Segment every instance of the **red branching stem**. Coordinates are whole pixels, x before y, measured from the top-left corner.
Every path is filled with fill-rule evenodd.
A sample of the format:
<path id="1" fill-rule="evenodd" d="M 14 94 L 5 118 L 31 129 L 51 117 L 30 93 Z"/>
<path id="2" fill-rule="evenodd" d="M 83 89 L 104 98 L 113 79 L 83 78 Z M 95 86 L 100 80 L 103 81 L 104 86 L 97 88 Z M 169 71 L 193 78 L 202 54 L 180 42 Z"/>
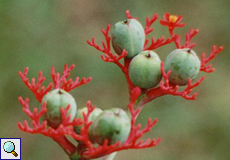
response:
<path id="1" fill-rule="evenodd" d="M 116 144 L 108 145 L 108 140 L 105 140 L 103 145 L 97 146 L 99 147 L 92 149 L 94 150 L 85 150 L 83 151 L 81 156 L 85 159 L 88 159 L 86 160 L 91 159 L 98 158 L 109 154 L 116 151 L 114 150 L 117 149 L 119 147 L 120 143 L 121 142 L 114 143 Z"/>
<path id="2" fill-rule="evenodd" d="M 175 85 L 177 86 L 169 86 L 171 85 L 161 83 L 161 89 L 162 89 L 164 93 L 169 94 L 176 96 L 180 96 L 188 100 L 195 100 L 196 97 L 198 93 L 197 92 L 193 93 L 195 94 L 189 95 L 192 91 L 192 89 L 196 87 L 203 81 L 205 77 L 203 75 L 196 83 L 192 84 L 192 80 L 190 79 L 188 80 L 188 84 L 186 88 L 182 91 L 178 91 L 179 86 Z"/>
<path id="3" fill-rule="evenodd" d="M 131 59 L 126 59 L 125 57 L 124 61 L 124 65 L 125 69 L 123 72 L 125 75 L 128 86 L 129 92 L 129 98 L 131 98 L 133 87 L 134 89 L 134 86 L 131 81 L 129 77 L 128 68 L 129 70 L 129 65 L 131 61 Z"/>
<path id="4" fill-rule="evenodd" d="M 223 46 L 221 46 L 217 48 L 217 46 L 213 45 L 212 48 L 212 50 L 208 57 L 205 56 L 205 53 L 202 53 L 201 56 L 201 64 L 200 71 L 203 71 L 209 73 L 213 72 L 213 71 L 216 69 L 212 67 L 212 64 L 207 65 L 210 61 L 214 59 L 223 49 Z"/>
<path id="5" fill-rule="evenodd" d="M 29 98 L 26 98 L 24 101 L 22 97 L 19 97 L 18 99 L 20 103 L 23 106 L 23 110 L 30 118 L 31 119 L 33 120 L 33 124 L 36 125 L 33 127 L 37 127 L 41 126 L 40 122 L 39 120 L 42 115 L 47 111 L 46 107 L 46 103 L 43 103 L 40 111 L 38 113 L 38 109 L 36 108 L 35 107 L 32 113 L 29 107 Z"/>
<path id="6" fill-rule="evenodd" d="M 106 62 L 111 62 L 116 64 L 122 71 L 125 75 L 129 88 L 129 92 L 130 94 L 133 87 L 133 86 L 129 78 L 128 71 L 129 64 L 131 60 L 125 58 L 128 53 L 124 50 L 123 50 L 122 54 L 118 56 L 113 54 L 111 50 L 111 37 L 109 35 L 110 25 L 107 25 L 107 27 L 106 32 L 103 28 L 102 30 L 103 36 L 104 34 L 105 41 L 102 41 L 102 44 L 103 48 L 96 44 L 95 42 L 95 38 L 93 37 L 91 41 L 87 41 L 88 44 L 98 50 L 104 53 L 105 54 L 101 56 L 101 59 Z M 122 59 L 124 59 L 124 65 L 122 65 L 119 61 Z"/>
<path id="7" fill-rule="evenodd" d="M 145 36 L 146 36 L 154 30 L 155 29 L 151 28 L 151 26 L 158 18 L 158 14 L 153 14 L 153 15 L 150 20 L 148 16 L 146 19 L 146 25 L 144 30 L 145 32 Z"/>
<path id="8" fill-rule="evenodd" d="M 130 134 L 128 138 L 124 144 L 123 145 L 123 146 L 130 145 L 134 147 L 140 146 L 136 144 L 137 140 L 144 134 L 147 132 L 149 132 L 153 126 L 157 123 L 157 119 L 156 118 L 153 122 L 149 117 L 146 127 L 144 129 L 140 130 L 141 126 L 141 124 L 138 124 L 136 127 L 136 120 L 141 110 L 140 108 L 134 109 L 136 100 L 137 100 L 141 93 L 141 92 L 140 88 L 137 87 L 133 89 L 133 91 L 130 103 L 129 103 L 128 107 L 131 114 L 131 129 Z"/>
<path id="9" fill-rule="evenodd" d="M 54 66 L 52 66 L 51 71 L 52 78 L 54 83 L 54 87 L 55 89 L 60 88 L 61 88 L 61 84 L 63 83 L 64 79 L 68 78 L 70 76 L 70 72 L 75 66 L 74 64 L 72 65 L 68 68 L 68 66 L 66 65 L 64 66 L 64 70 L 62 75 L 60 79 L 60 73 L 55 73 L 55 69 Z"/>
<path id="10" fill-rule="evenodd" d="M 190 29 L 189 33 L 186 33 L 186 40 L 185 45 L 184 45 L 180 48 L 191 48 L 191 49 L 197 44 L 195 43 L 190 44 L 191 39 L 200 31 L 197 29 Z"/>
<path id="11" fill-rule="evenodd" d="M 87 104 L 87 113 L 83 113 L 83 126 L 81 127 L 81 131 L 80 135 L 79 135 L 72 130 L 67 134 L 69 135 L 73 137 L 73 138 L 79 142 L 77 148 L 76 147 L 75 152 L 79 152 L 77 153 L 80 155 L 82 155 L 84 151 L 90 151 L 94 149 L 93 143 L 90 141 L 89 136 L 89 128 L 92 123 L 92 121 L 88 121 L 88 119 L 90 115 L 96 107 L 92 106 L 90 101 L 88 101 Z M 73 155 L 74 153 L 70 153 Z"/>
<path id="12" fill-rule="evenodd" d="M 171 32 L 170 33 L 171 37 L 174 37 L 174 42 L 176 46 L 176 48 L 180 49 L 181 47 L 182 49 L 181 44 L 181 36 L 179 35 L 174 35 L 173 31 L 169 31 Z M 172 35 L 171 33 L 172 32 Z"/>
<path id="13" fill-rule="evenodd" d="M 147 90 L 145 94 L 146 96 L 147 97 L 143 97 L 139 103 L 137 105 L 138 108 L 143 108 L 145 104 L 146 104 L 151 101 L 159 97 L 166 95 L 160 87 L 158 87 L 151 89 Z"/>
<path id="14" fill-rule="evenodd" d="M 173 42 L 174 37 L 169 38 L 165 40 L 165 38 L 163 36 L 155 41 L 155 39 L 153 38 L 151 38 L 151 45 L 150 43 L 149 47 L 147 47 L 149 40 L 148 38 L 147 40 L 147 35 L 153 31 L 155 29 L 151 28 L 151 25 L 158 19 L 158 15 L 156 14 L 154 14 L 151 18 L 150 20 L 148 16 L 146 19 L 145 34 L 146 37 L 144 47 L 143 51 L 144 50 L 153 50 L 160 47 L 164 45 L 166 45 L 172 42 Z"/>
<path id="15" fill-rule="evenodd" d="M 144 30 L 145 34 L 145 37 L 144 50 L 148 50 L 147 47 L 146 47 L 149 41 L 149 38 L 148 40 L 147 35 L 153 31 L 154 29 L 155 28 L 151 28 L 151 25 L 158 19 L 158 15 L 156 14 L 154 14 L 151 18 L 150 20 L 148 16 L 146 19 L 146 25 Z M 152 40 L 153 41 L 154 41 L 153 37 Z"/>
<path id="16" fill-rule="evenodd" d="M 170 35 L 173 40 L 175 44 L 178 49 L 183 48 L 191 48 L 191 49 L 197 44 L 195 43 L 190 44 L 192 39 L 199 31 L 198 29 L 190 29 L 189 33 L 186 33 L 186 40 L 184 45 L 181 44 L 181 36 L 179 35 L 175 35 L 174 33 L 174 29 L 176 28 L 168 28 Z"/>
<path id="17" fill-rule="evenodd" d="M 192 39 L 199 31 L 198 29 L 190 29 L 189 33 L 186 33 L 186 40 L 184 45 L 181 44 L 181 36 L 179 35 L 175 35 L 174 33 L 174 29 L 176 28 L 169 28 L 169 32 L 171 37 L 175 37 L 173 39 L 175 44 L 178 49 L 183 48 L 191 48 L 191 49 L 197 44 L 195 43 L 190 44 Z"/>
<path id="18" fill-rule="evenodd" d="M 204 76 L 201 77 L 196 83 L 192 84 L 192 80 L 190 79 L 188 80 L 188 84 L 186 88 L 182 91 L 178 91 L 179 86 L 177 85 L 171 85 L 169 81 L 169 77 L 171 73 L 171 71 L 168 71 L 168 73 L 165 73 L 164 69 L 164 65 L 162 61 L 161 63 L 161 72 L 165 82 L 161 81 L 160 86 L 160 87 L 164 94 L 170 94 L 176 96 L 180 96 L 188 100 L 194 100 L 197 95 L 197 92 L 191 95 L 189 95 L 192 91 L 192 89 L 196 87 L 204 80 Z"/>
<path id="19" fill-rule="evenodd" d="M 179 35 L 175 35 L 174 32 L 175 27 L 168 27 L 169 35 L 170 33 L 171 38 L 175 44 L 177 46 L 175 47 L 179 49 L 180 47 L 181 49 L 181 36 Z"/>
<path id="20" fill-rule="evenodd" d="M 64 66 L 64 70 L 62 75 L 60 78 L 60 73 L 55 73 L 55 69 L 53 66 L 51 69 L 51 73 L 53 81 L 53 84 L 52 82 L 45 88 L 42 84 L 45 80 L 46 78 L 42 76 L 42 71 L 39 72 L 38 76 L 37 83 L 35 83 L 35 78 L 33 77 L 30 84 L 28 77 L 27 76 L 29 69 L 28 67 L 25 68 L 23 74 L 20 70 L 19 72 L 19 75 L 25 84 L 33 93 L 38 101 L 41 102 L 43 97 L 51 90 L 54 85 L 55 90 L 57 88 L 61 88 L 67 91 L 67 92 L 82 85 L 89 83 L 92 79 L 91 77 L 87 78 L 84 78 L 84 76 L 80 82 L 78 77 L 77 76 L 74 82 L 72 79 L 66 79 L 70 76 L 70 72 L 75 66 L 73 63 L 68 69 L 68 65 L 66 65 Z"/>
<path id="21" fill-rule="evenodd" d="M 128 108 L 131 115 L 131 128 L 130 135 L 132 135 L 128 137 L 127 141 L 131 141 L 133 137 L 132 138 L 133 134 L 134 136 L 135 128 L 138 128 L 135 125 L 137 117 L 139 114 L 141 110 L 140 108 L 139 108 L 135 110 L 135 103 L 139 96 L 140 96 L 141 92 L 140 88 L 134 88 L 132 92 L 132 96 L 129 105 L 128 103 Z M 137 126 L 141 127 L 140 124 Z"/>
<path id="22" fill-rule="evenodd" d="M 32 79 L 30 84 L 29 79 L 28 77 L 27 79 L 27 75 L 29 70 L 29 68 L 27 67 L 25 68 L 23 74 L 20 70 L 19 72 L 19 76 L 20 76 L 22 80 L 29 89 L 31 90 L 38 101 L 41 102 L 42 99 L 44 95 L 52 89 L 52 83 L 48 83 L 50 84 L 45 88 L 42 84 L 45 80 L 46 78 L 42 76 L 42 72 L 40 71 L 38 75 L 37 83 L 34 82 L 36 81 L 34 77 Z"/>
<path id="23" fill-rule="evenodd" d="M 170 84 L 169 79 L 169 77 L 171 73 L 171 71 L 169 71 L 166 73 L 164 69 L 164 64 L 165 63 L 161 62 L 161 71 L 164 82 L 163 79 L 160 83 L 160 86 L 152 89 L 150 89 L 145 93 L 146 95 L 138 104 L 138 108 L 142 108 L 145 104 L 157 98 L 158 97 L 163 96 L 167 94 L 170 94 L 176 96 L 180 96 L 188 100 L 195 100 L 196 97 L 198 93 L 196 92 L 191 95 L 189 95 L 192 91 L 192 89 L 196 87 L 203 81 L 205 77 L 203 75 L 196 83 L 192 84 L 192 80 L 190 79 L 188 80 L 188 84 L 186 88 L 182 91 L 178 91 L 179 87 L 178 85 L 174 85 Z"/>
<path id="24" fill-rule="evenodd" d="M 125 69 L 124 66 L 118 61 L 125 57 L 128 53 L 124 50 L 123 50 L 122 54 L 118 56 L 113 54 L 111 50 L 111 46 L 110 44 L 111 40 L 111 36 L 109 36 L 109 31 L 111 26 L 109 25 L 107 25 L 107 27 L 106 31 L 103 29 L 101 30 L 104 36 L 105 40 L 105 43 L 103 40 L 102 43 L 103 48 L 102 48 L 98 45 L 95 43 L 95 38 L 93 37 L 90 43 L 89 39 L 87 42 L 90 46 L 92 46 L 96 49 L 104 53 L 105 54 L 101 56 L 101 59 L 106 62 L 110 62 L 114 63 L 118 65 L 118 67 L 120 67 L 122 71 Z"/>
<path id="25" fill-rule="evenodd" d="M 95 108 L 95 106 L 92 106 L 91 102 L 89 100 L 87 103 L 87 113 L 83 113 L 83 127 L 81 129 L 80 138 L 78 138 L 78 135 L 74 132 L 73 132 L 69 135 L 71 136 L 75 139 L 79 141 L 79 143 L 77 147 L 77 151 L 79 155 L 83 156 L 84 152 L 93 152 L 94 148 L 94 146 L 92 142 L 90 141 L 89 136 L 89 127 L 91 126 L 92 122 L 93 121 L 88 121 L 90 115 L 93 111 Z M 85 158 L 88 156 L 84 156 L 84 158 L 88 159 L 89 158 Z"/>
<path id="26" fill-rule="evenodd" d="M 87 113 L 83 113 L 83 124 L 84 124 L 82 128 L 81 129 L 81 142 L 85 144 L 83 145 L 85 145 L 87 149 L 92 150 L 94 146 L 93 145 L 90 140 L 88 134 L 90 125 L 92 124 L 92 121 L 88 121 L 88 119 L 90 115 L 93 111 L 95 108 L 95 106 L 92 106 L 91 102 L 89 100 L 87 103 Z"/>
<path id="27" fill-rule="evenodd" d="M 66 153 L 68 155 L 70 155 L 74 153 L 76 149 L 76 147 L 64 136 L 60 136 L 62 137 L 52 137 L 53 140 L 57 142 Z"/>
<path id="28" fill-rule="evenodd" d="M 157 38 L 156 42 L 154 38 L 151 39 L 151 43 L 148 47 L 146 46 L 145 46 L 144 50 L 153 50 L 165 45 L 170 44 L 172 41 L 173 43 L 174 37 L 169 38 L 165 40 L 164 36 L 162 36 L 162 37 L 158 39 Z"/>
<path id="29" fill-rule="evenodd" d="M 55 69 L 53 66 L 51 69 L 51 73 L 54 84 L 54 88 L 57 89 L 57 88 L 61 88 L 68 92 L 72 90 L 73 89 L 85 84 L 89 83 L 92 79 L 91 77 L 87 78 L 83 77 L 81 81 L 79 81 L 79 77 L 76 77 L 75 81 L 71 80 L 73 79 L 68 79 L 68 80 L 66 79 L 70 76 L 70 72 L 75 68 L 75 66 L 73 63 L 68 69 L 68 67 L 67 63 L 64 67 L 64 70 L 62 75 L 60 78 L 60 73 L 55 73 Z"/>
<path id="30" fill-rule="evenodd" d="M 125 13 L 126 13 L 126 18 L 128 19 L 132 19 L 133 17 L 130 13 L 129 9 L 128 11 L 127 9 Z"/>

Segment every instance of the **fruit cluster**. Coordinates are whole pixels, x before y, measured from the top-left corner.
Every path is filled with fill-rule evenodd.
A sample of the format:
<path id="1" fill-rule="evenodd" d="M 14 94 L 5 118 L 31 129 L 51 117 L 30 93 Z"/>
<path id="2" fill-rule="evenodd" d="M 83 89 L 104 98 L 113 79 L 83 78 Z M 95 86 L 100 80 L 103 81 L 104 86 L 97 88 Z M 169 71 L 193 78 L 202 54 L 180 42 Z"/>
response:
<path id="1" fill-rule="evenodd" d="M 159 15 L 155 14 L 150 18 L 146 18 L 146 26 L 144 29 L 135 17 L 134 19 L 127 10 L 126 13 L 126 20 L 116 23 L 113 28 L 110 37 L 110 25 L 108 25 L 106 31 L 102 30 L 106 41 L 102 42 L 103 48 L 99 46 L 95 43 L 95 38 L 86 42 L 91 46 L 104 53 L 101 57 L 103 61 L 115 63 L 122 71 L 125 75 L 128 84 L 130 100 L 125 111 L 120 108 L 116 108 L 108 109 L 103 111 L 99 108 L 92 106 L 90 101 L 87 102 L 87 107 L 77 109 L 77 104 L 74 98 L 68 92 L 91 81 L 91 78 L 83 78 L 80 82 L 78 76 L 75 81 L 68 78 L 74 65 L 69 67 L 65 64 L 63 74 L 56 73 L 53 66 L 51 72 L 53 81 L 45 88 L 42 84 L 45 79 L 40 71 L 36 84 L 34 77 L 30 83 L 27 77 L 28 67 L 23 72 L 19 72 L 20 77 L 27 86 L 34 94 L 38 101 L 41 102 L 41 109 L 39 113 L 36 107 L 33 112 L 29 108 L 29 98 L 24 100 L 19 96 L 19 100 L 23 107 L 24 112 L 31 118 L 33 127 L 29 127 L 28 122 L 24 120 L 24 124 L 18 123 L 19 128 L 25 132 L 34 133 L 40 133 L 51 138 L 59 144 L 72 160 L 77 160 L 81 159 L 86 160 L 105 156 L 118 151 L 128 149 L 138 149 L 152 147 L 156 146 L 161 140 L 147 139 L 146 141 L 138 140 L 156 124 L 157 118 L 153 121 L 149 118 L 146 126 L 141 129 L 141 124 L 136 124 L 136 120 L 144 105 L 158 97 L 168 94 L 179 96 L 189 100 L 194 100 L 197 94 L 189 95 L 194 87 L 198 86 L 205 77 L 201 77 L 194 85 L 192 82 L 197 76 L 200 71 L 209 73 L 215 70 L 211 65 L 206 65 L 224 48 L 213 46 L 211 53 L 207 58 L 203 52 L 200 61 L 196 53 L 191 49 L 196 45 L 190 41 L 199 31 L 192 29 L 186 35 L 186 41 L 183 46 L 180 41 L 181 36 L 174 33 L 175 28 L 184 26 L 184 23 L 180 23 L 182 16 L 177 16 L 166 13 L 160 22 L 163 26 L 167 26 L 171 37 L 165 39 L 163 36 L 155 41 L 153 37 L 150 45 L 147 35 L 153 31 L 152 25 L 157 19 Z M 175 43 L 176 47 L 167 57 L 163 64 L 157 53 L 153 50 L 173 42 Z M 73 145 L 66 137 L 67 134 L 78 142 L 77 146 Z M 178 91 L 178 86 L 188 85 L 183 91 Z M 113 54 L 111 50 L 111 44 L 112 46 L 117 55 Z M 124 65 L 119 61 L 124 59 Z"/>
<path id="2" fill-rule="evenodd" d="M 112 45 L 115 51 L 119 55 L 121 55 L 122 51 L 126 49 L 127 53 L 126 58 L 132 59 L 130 64 L 129 71 L 129 76 L 131 81 L 134 85 L 139 87 L 143 89 L 149 89 L 157 86 L 160 81 L 162 76 L 161 73 L 161 61 L 158 55 L 154 52 L 150 50 L 143 50 L 145 41 L 145 34 L 144 29 L 140 23 L 135 19 L 128 19 L 123 21 L 122 21 L 115 24 L 112 30 Z M 200 61 L 195 52 L 189 48 L 185 48 L 183 49 L 177 49 L 171 52 L 166 59 L 165 68 L 167 73 L 170 69 L 172 73 L 169 78 L 170 83 L 174 85 L 184 85 L 188 84 L 188 80 L 190 79 L 194 80 L 198 74 L 200 69 Z"/>
<path id="3" fill-rule="evenodd" d="M 88 120 L 93 122 L 89 129 L 89 137 L 92 142 L 96 142 L 102 145 L 107 138 L 109 144 L 113 144 L 119 141 L 124 142 L 127 138 L 130 132 L 130 120 L 126 112 L 119 108 L 114 108 L 107 110 L 103 111 L 99 108 L 95 108 L 92 112 L 88 118 Z M 73 121 L 74 117 L 78 119 L 83 119 L 83 113 L 87 114 L 87 107 L 82 108 L 77 111 L 77 105 L 75 100 L 72 95 L 62 89 L 56 89 L 46 94 L 42 100 L 42 104 L 46 103 L 47 110 L 44 115 L 44 120 L 46 120 L 48 125 L 49 126 L 55 129 L 59 127 L 62 122 L 61 112 L 60 110 L 62 107 L 65 108 L 68 106 L 70 106 L 67 114 L 70 115 L 70 121 Z M 81 130 L 82 125 L 80 126 L 75 126 L 74 131 L 79 135 Z"/>

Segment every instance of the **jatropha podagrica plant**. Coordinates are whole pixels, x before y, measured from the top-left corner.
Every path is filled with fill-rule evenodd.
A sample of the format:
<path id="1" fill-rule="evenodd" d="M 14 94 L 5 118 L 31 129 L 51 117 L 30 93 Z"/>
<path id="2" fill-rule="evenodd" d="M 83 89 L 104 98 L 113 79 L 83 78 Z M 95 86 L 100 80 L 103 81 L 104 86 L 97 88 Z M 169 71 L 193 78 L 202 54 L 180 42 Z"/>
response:
<path id="1" fill-rule="evenodd" d="M 126 20 L 116 23 L 110 32 L 111 25 L 108 25 L 106 30 L 101 29 L 105 39 L 102 43 L 102 47 L 96 44 L 95 38 L 86 42 L 91 46 L 103 53 L 101 59 L 106 62 L 115 63 L 123 72 L 127 81 L 129 92 L 129 101 L 127 107 L 114 108 L 103 111 L 99 108 L 92 106 L 90 101 L 87 102 L 86 107 L 79 108 L 73 96 L 68 93 L 71 90 L 90 82 L 92 78 L 84 78 L 79 81 L 79 76 L 74 80 L 69 78 L 71 70 L 76 66 L 74 65 L 69 66 L 65 65 L 63 73 L 56 73 L 54 67 L 51 68 L 51 74 L 53 81 L 46 87 L 42 85 L 45 79 L 40 70 L 37 81 L 32 77 L 31 83 L 27 77 L 28 68 L 25 68 L 24 72 L 19 72 L 20 77 L 26 85 L 33 93 L 40 104 L 40 112 L 37 107 L 32 111 L 29 107 L 29 98 L 24 99 L 19 96 L 19 101 L 23 107 L 23 111 L 31 118 L 32 128 L 25 119 L 23 124 L 19 122 L 18 126 L 22 131 L 34 134 L 39 133 L 51 138 L 61 146 L 71 160 L 86 160 L 103 157 L 104 160 L 111 160 L 117 151 L 129 149 L 140 149 L 154 147 L 160 142 L 160 138 L 156 139 L 149 138 L 145 141 L 141 140 L 142 136 L 149 131 L 157 123 L 157 119 L 152 120 L 149 118 L 146 126 L 142 128 L 142 124 L 136 124 L 136 120 L 144 105 L 158 97 L 170 94 L 176 96 L 180 96 L 187 100 L 195 100 L 197 93 L 191 94 L 192 90 L 196 87 L 204 80 L 204 76 L 195 82 L 192 82 L 201 71 L 209 73 L 213 72 L 214 68 L 208 63 L 213 59 L 223 50 L 222 46 L 219 47 L 213 46 L 211 52 L 207 57 L 204 52 L 199 59 L 193 49 L 196 44 L 191 42 L 192 38 L 198 33 L 198 30 L 192 29 L 185 35 L 185 44 L 181 44 L 181 36 L 174 33 L 174 29 L 183 27 L 185 24 L 181 22 L 182 16 L 171 15 L 166 13 L 163 20 L 160 20 L 160 24 L 167 27 L 171 37 L 165 39 L 163 36 L 156 40 L 152 37 L 151 42 L 146 36 L 153 31 L 152 24 L 158 19 L 158 15 L 154 14 L 151 18 L 147 17 L 144 29 L 136 18 L 132 17 L 128 10 L 126 12 Z M 177 46 L 172 51 L 168 56 L 164 63 L 154 49 L 173 43 Z M 66 136 L 69 136 L 78 142 L 76 147 Z M 179 90 L 179 86 L 187 85 L 183 91 Z M 111 45 L 116 53 L 112 53 Z"/>

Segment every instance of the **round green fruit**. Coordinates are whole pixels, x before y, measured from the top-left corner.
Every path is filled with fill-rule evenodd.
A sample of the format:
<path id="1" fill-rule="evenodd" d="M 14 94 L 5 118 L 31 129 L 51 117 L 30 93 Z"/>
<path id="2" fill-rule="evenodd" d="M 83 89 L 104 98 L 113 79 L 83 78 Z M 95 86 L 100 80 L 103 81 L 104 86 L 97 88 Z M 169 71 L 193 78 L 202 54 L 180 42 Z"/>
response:
<path id="1" fill-rule="evenodd" d="M 126 19 L 128 20 L 121 21 L 117 23 L 116 23 L 112 29 L 112 45 L 116 53 L 117 53 L 119 56 L 122 52 L 124 48 L 128 53 L 127 58 L 131 58 L 138 54 L 140 52 L 141 52 L 144 46 L 145 38 L 145 33 L 143 28 L 141 24 L 135 19 Z"/>
<path id="2" fill-rule="evenodd" d="M 91 113 L 88 119 L 88 121 L 92 121 L 94 122 L 95 120 L 102 111 L 100 108 L 95 108 Z M 83 113 L 87 114 L 88 110 L 87 111 L 87 107 L 83 107 L 85 108 L 82 108 L 78 110 L 76 115 L 75 118 L 79 118 L 83 120 Z M 82 126 L 76 126 L 74 127 L 74 131 L 78 134 L 80 134 L 81 127 L 84 125 L 80 125 Z M 92 125 L 93 125 L 92 123 L 89 129 L 89 134 L 91 138 L 92 132 Z"/>
<path id="3" fill-rule="evenodd" d="M 93 124 L 93 137 L 95 141 L 96 142 L 101 145 L 103 144 L 106 139 L 108 140 L 108 144 L 113 144 L 119 141 L 123 142 L 121 143 L 125 142 L 125 141 L 129 135 L 130 131 L 130 120 L 126 112 L 123 110 L 119 108 L 111 108 L 113 109 L 106 110 L 101 113 L 96 119 Z"/>
<path id="4" fill-rule="evenodd" d="M 162 76 L 161 73 L 160 67 L 161 61 L 159 57 L 155 52 L 151 51 L 147 50 L 149 51 L 143 51 L 141 52 L 136 56 L 132 59 L 129 68 L 129 76 L 131 81 L 134 85 L 144 89 L 147 89 L 155 87 L 160 81 Z"/>
<path id="5" fill-rule="evenodd" d="M 61 111 L 60 112 L 61 107 L 64 108 L 66 108 L 70 103 L 70 108 L 67 114 L 71 116 L 71 119 L 69 120 L 73 120 L 75 116 L 77 108 L 77 105 L 75 99 L 67 92 L 61 89 L 56 89 L 46 94 L 42 100 L 42 104 L 43 102 L 47 102 L 46 103 L 47 112 L 44 115 L 44 119 L 47 120 L 47 124 L 52 127 L 55 128 L 57 128 L 61 123 L 62 122 Z"/>
<path id="6" fill-rule="evenodd" d="M 200 61 L 195 52 L 192 50 L 188 48 L 183 48 L 185 49 L 177 49 L 171 52 L 167 57 L 165 61 L 164 66 L 167 73 L 170 69 L 172 71 L 170 75 L 169 80 L 171 84 L 176 85 L 182 86 L 188 84 L 188 80 L 189 78 L 193 80 L 195 79 L 199 72 L 200 68 Z"/>

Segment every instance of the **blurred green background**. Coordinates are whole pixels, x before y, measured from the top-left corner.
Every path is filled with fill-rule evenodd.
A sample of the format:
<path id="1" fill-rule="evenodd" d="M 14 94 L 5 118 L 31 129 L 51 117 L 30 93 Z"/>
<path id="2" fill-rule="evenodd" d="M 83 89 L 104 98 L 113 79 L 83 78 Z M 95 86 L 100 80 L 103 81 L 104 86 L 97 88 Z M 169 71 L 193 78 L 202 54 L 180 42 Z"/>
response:
<path id="1" fill-rule="evenodd" d="M 20 79 L 17 72 L 29 66 L 29 77 L 37 77 L 38 70 L 42 70 L 47 79 L 46 86 L 51 79 L 50 74 L 50 66 L 55 66 L 56 70 L 62 72 L 64 64 L 76 64 L 76 68 L 72 72 L 72 79 L 76 76 L 84 77 L 93 76 L 93 82 L 70 92 L 76 98 L 79 108 L 84 107 L 88 99 L 98 107 L 105 109 L 113 107 L 125 108 L 128 101 L 128 92 L 124 76 L 115 64 L 105 63 L 100 60 L 100 52 L 87 45 L 86 41 L 94 35 L 99 44 L 103 38 L 100 29 L 105 28 L 107 24 L 114 24 L 118 21 L 125 19 L 125 10 L 129 9 L 132 15 L 139 17 L 139 21 L 144 25 L 146 16 L 150 16 L 154 13 L 158 13 L 161 20 L 165 12 L 184 16 L 183 22 L 187 24 L 183 29 L 177 29 L 176 33 L 184 34 L 191 28 L 200 28 L 200 33 L 192 40 L 198 44 L 194 49 L 199 56 L 202 51 L 209 53 L 213 44 L 225 46 L 224 51 L 212 62 L 217 70 L 211 74 L 206 74 L 206 79 L 195 91 L 200 92 L 196 101 L 187 101 L 180 97 L 166 96 L 159 98 L 145 106 L 137 120 L 145 125 L 148 117 L 160 119 L 158 123 L 145 137 L 161 137 L 162 141 L 157 147 L 143 150 L 131 150 L 119 152 L 114 160 L 148 160 L 152 159 L 159 160 L 230 160 L 230 57 L 229 53 L 230 35 L 230 14 L 229 10 L 230 0 L 211 0 L 207 1 L 195 0 L 176 0 L 172 1 L 166 0 L 145 0 L 139 1 L 121 0 L 0 0 L 0 76 L 0 108 L 0 138 L 22 137 L 22 160 L 39 160 L 43 159 L 56 160 L 69 159 L 59 146 L 50 139 L 41 135 L 33 135 L 20 131 L 17 126 L 17 122 L 28 119 L 17 100 L 18 96 L 29 97 L 31 107 L 41 107 L 33 95 Z M 156 22 L 154 26 L 155 30 L 151 35 L 157 38 L 163 35 L 168 36 L 167 29 Z M 168 53 L 176 48 L 173 44 L 156 50 L 163 61 Z"/>

